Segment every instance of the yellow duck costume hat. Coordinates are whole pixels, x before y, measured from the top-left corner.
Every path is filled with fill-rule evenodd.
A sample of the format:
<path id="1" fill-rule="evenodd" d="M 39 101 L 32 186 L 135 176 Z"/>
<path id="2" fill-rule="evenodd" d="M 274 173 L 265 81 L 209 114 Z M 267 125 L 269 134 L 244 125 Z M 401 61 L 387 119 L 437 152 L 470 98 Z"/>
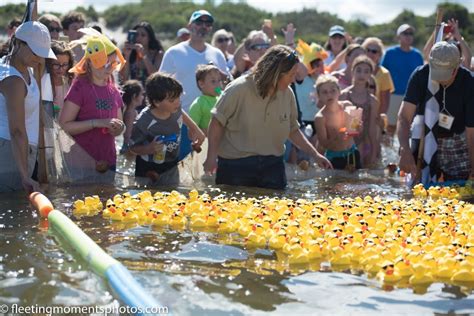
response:
<path id="1" fill-rule="evenodd" d="M 95 69 L 99 69 L 107 65 L 108 61 L 108 56 L 113 53 L 117 53 L 118 63 L 115 69 L 119 71 L 122 69 L 126 62 L 120 50 L 104 35 L 92 29 L 88 28 L 86 29 L 80 29 L 79 31 L 85 34 L 85 55 L 74 67 L 69 70 L 69 72 L 77 74 L 83 74 L 87 72 L 87 59 L 90 59 L 92 65 Z"/>
<path id="2" fill-rule="evenodd" d="M 310 64 L 313 60 L 318 59 L 324 60 L 329 56 L 326 50 L 321 46 L 313 42 L 309 45 L 305 42 L 299 38 L 296 50 L 302 58 L 302 61 L 308 70 L 310 74 L 315 71 Z"/>

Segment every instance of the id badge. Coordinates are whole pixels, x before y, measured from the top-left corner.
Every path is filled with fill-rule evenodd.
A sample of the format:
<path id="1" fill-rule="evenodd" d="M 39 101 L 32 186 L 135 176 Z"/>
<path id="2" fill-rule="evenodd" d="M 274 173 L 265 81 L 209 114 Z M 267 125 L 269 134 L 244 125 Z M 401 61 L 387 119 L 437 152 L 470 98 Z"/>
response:
<path id="1" fill-rule="evenodd" d="M 454 119 L 454 117 L 443 113 L 439 113 L 439 118 L 438 125 L 443 128 L 449 130 L 451 129 Z"/>

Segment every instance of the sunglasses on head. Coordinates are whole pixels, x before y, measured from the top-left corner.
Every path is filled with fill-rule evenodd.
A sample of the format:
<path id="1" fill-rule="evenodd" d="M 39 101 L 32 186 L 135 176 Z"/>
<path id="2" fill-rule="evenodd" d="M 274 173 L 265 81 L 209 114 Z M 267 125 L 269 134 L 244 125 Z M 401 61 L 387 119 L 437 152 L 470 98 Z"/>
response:
<path id="1" fill-rule="evenodd" d="M 203 25 L 207 27 L 211 27 L 213 24 L 214 23 L 210 21 L 206 21 L 200 20 L 199 19 L 193 22 L 198 26 L 203 26 Z"/>
<path id="2" fill-rule="evenodd" d="M 299 61 L 299 59 L 296 51 L 294 49 L 289 55 L 288 57 L 290 61 L 295 61 L 295 63 L 298 63 Z"/>
<path id="3" fill-rule="evenodd" d="M 379 52 L 379 50 L 377 49 L 373 49 L 367 48 L 367 52 L 369 53 L 378 54 Z"/>
<path id="4" fill-rule="evenodd" d="M 263 43 L 259 44 L 254 44 L 250 46 L 250 50 L 258 51 L 261 50 L 268 49 L 270 46 L 270 44 L 266 43 Z"/>
<path id="5" fill-rule="evenodd" d="M 224 43 L 229 41 L 231 39 L 226 37 L 222 37 L 220 38 L 219 38 L 215 41 L 219 43 Z"/>
<path id="6" fill-rule="evenodd" d="M 62 28 L 58 27 L 57 28 L 53 27 L 48 27 L 48 30 L 51 32 L 58 32 L 58 33 L 62 31 Z"/>

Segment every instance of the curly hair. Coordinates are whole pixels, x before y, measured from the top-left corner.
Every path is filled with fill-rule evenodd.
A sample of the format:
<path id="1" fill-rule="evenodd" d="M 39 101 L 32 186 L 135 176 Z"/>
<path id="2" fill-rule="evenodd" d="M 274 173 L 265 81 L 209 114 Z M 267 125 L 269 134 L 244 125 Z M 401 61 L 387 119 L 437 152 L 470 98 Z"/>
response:
<path id="1" fill-rule="evenodd" d="M 256 84 L 257 90 L 260 96 L 263 98 L 267 97 L 270 93 L 276 89 L 279 80 L 282 76 L 290 71 L 299 61 L 296 52 L 284 45 L 276 45 L 267 50 L 267 51 L 257 62 L 253 71 L 253 78 Z"/>

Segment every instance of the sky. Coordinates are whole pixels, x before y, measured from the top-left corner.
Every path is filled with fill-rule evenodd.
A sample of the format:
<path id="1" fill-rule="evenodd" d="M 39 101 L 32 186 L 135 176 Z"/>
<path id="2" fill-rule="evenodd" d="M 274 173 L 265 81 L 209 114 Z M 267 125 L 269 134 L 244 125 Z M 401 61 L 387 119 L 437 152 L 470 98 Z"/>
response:
<path id="1" fill-rule="evenodd" d="M 314 8 L 320 11 L 326 11 L 337 15 L 342 19 L 347 20 L 359 18 L 370 24 L 384 23 L 390 21 L 395 17 L 404 9 L 409 9 L 421 16 L 427 16 L 435 12 L 436 5 L 446 0 L 340 0 L 246 0 L 250 5 L 274 13 L 280 12 L 297 11 L 306 8 Z M 112 5 L 118 5 L 126 3 L 140 2 L 140 0 L 39 0 L 39 12 L 45 11 L 66 12 L 80 5 L 85 6 L 93 5 L 97 11 L 102 11 Z M 470 12 L 474 12 L 474 0 L 450 0 L 449 2 L 459 3 L 466 7 Z M 0 5 L 11 3 L 26 3 L 26 0 L 0 0 Z M 203 3 L 203 0 L 195 0 L 196 3 Z M 170 0 L 173 1 L 181 1 L 179 0 Z M 219 4 L 219 0 L 215 1 Z"/>

